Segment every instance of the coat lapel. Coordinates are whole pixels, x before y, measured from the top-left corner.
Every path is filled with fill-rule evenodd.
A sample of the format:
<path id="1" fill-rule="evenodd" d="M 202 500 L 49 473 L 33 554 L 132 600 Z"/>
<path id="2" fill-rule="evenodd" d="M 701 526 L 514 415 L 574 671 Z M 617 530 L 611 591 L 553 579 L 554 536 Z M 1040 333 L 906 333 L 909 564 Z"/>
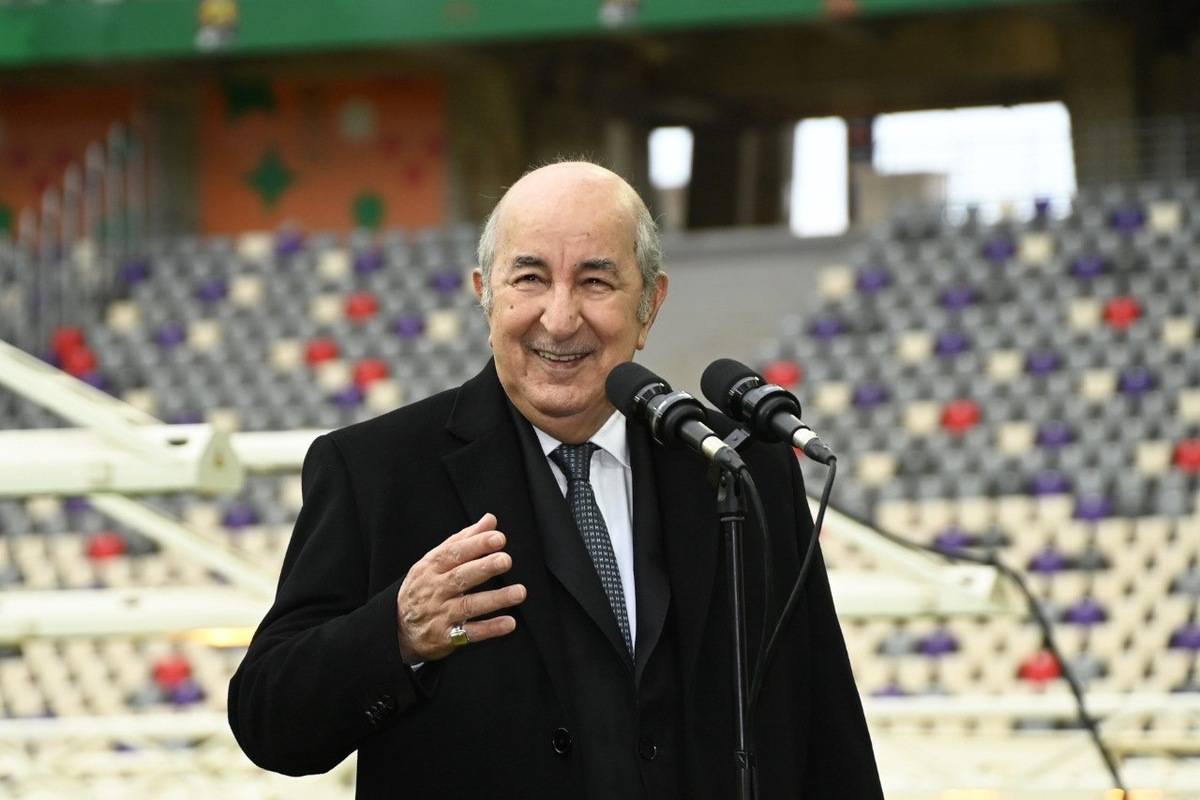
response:
<path id="1" fill-rule="evenodd" d="M 505 549 L 512 556 L 513 566 L 503 578 L 503 583 L 523 583 L 527 589 L 527 600 L 515 609 L 518 626 L 527 629 L 545 663 L 559 698 L 565 702 L 570 696 L 565 681 L 567 666 L 562 646 L 561 626 L 552 598 L 552 588 L 525 474 L 520 462 L 521 445 L 507 412 L 507 400 L 490 361 L 482 372 L 463 386 L 447 424 L 447 430 L 466 442 L 463 447 L 444 456 L 443 463 L 471 521 L 489 512 L 496 515 L 499 529 L 509 538 Z"/>
<path id="2" fill-rule="evenodd" d="M 514 408 L 509 408 L 522 445 L 526 471 L 532 495 L 535 517 L 542 535 L 542 544 L 547 567 L 605 636 L 620 658 L 632 669 L 632 659 L 626 648 L 615 617 L 592 560 L 567 504 L 551 472 L 541 447 L 531 427 Z"/>
<path id="3" fill-rule="evenodd" d="M 626 426 L 633 477 L 633 515 L 634 552 L 637 622 L 637 637 L 635 645 L 635 681 L 639 686 L 642 673 L 659 640 L 667 615 L 671 595 L 666 569 L 661 522 L 651 449 L 653 445 L 644 429 L 630 422 Z"/>

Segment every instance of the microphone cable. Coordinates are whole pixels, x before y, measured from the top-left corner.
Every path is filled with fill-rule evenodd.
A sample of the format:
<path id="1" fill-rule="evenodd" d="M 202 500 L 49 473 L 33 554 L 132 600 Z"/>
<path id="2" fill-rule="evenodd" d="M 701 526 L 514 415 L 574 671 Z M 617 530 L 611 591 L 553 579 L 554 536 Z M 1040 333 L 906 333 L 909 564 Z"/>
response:
<path id="1" fill-rule="evenodd" d="M 1116 761 L 1101 738 L 1096 719 L 1087 712 L 1084 690 L 1077 677 L 1067 664 L 1053 634 L 1053 625 L 1020 572 L 999 559 L 989 547 L 986 556 L 960 552 L 948 552 L 885 530 L 855 514 L 840 510 L 846 517 L 876 532 L 889 541 L 911 550 L 933 554 L 950 561 L 957 561 L 992 567 L 1014 584 L 1023 595 L 1030 613 L 1040 630 L 1043 645 L 1057 662 L 1074 698 L 1079 722 L 1086 730 L 1108 771 L 1115 787 L 1128 797 L 1128 791 L 1123 781 Z M 824 510 L 826 497 L 822 497 L 821 514 Z"/>
<path id="2" fill-rule="evenodd" d="M 837 468 L 837 458 L 835 454 L 828 459 L 826 477 L 811 535 L 795 581 L 783 609 L 780 613 L 769 639 L 765 638 L 767 627 L 765 622 L 768 618 L 765 613 L 763 630 L 765 645 L 761 646 L 751 686 L 749 704 L 752 714 L 756 707 L 758 699 L 767 670 L 775 654 L 783 632 L 798 605 L 807 577 L 813 562 Z M 765 532 L 766 524 L 764 514 L 762 526 Z M 761 509 L 760 502 L 757 509 Z"/>

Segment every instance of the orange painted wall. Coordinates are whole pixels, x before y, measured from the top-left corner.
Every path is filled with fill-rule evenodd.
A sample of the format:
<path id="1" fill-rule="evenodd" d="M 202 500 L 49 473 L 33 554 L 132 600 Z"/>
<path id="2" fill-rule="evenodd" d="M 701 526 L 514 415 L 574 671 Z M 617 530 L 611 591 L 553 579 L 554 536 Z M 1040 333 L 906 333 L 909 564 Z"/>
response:
<path id="1" fill-rule="evenodd" d="M 52 184 L 60 185 L 66 167 L 73 161 L 82 162 L 86 146 L 91 142 L 103 140 L 112 124 L 131 120 L 138 108 L 140 91 L 127 88 L 91 88 L 87 89 L 7 87 L 0 90 L 0 234 L 9 229 L 15 232 L 17 216 L 26 207 L 39 208 L 42 192 Z"/>
<path id="2" fill-rule="evenodd" d="M 201 220 L 204 233 L 230 233 L 295 224 L 306 230 L 342 231 L 355 228 L 438 226 L 443 220 L 446 130 L 444 89 L 438 80 L 397 78 L 308 80 L 284 78 L 218 83 L 206 89 L 201 136 Z"/>

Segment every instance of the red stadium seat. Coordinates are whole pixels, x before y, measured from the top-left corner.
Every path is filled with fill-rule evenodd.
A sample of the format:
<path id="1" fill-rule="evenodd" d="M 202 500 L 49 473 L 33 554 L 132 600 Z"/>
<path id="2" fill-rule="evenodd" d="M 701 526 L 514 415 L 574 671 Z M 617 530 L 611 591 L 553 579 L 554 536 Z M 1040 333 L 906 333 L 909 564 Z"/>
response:
<path id="1" fill-rule="evenodd" d="M 365 389 L 374 382 L 388 377 L 389 371 L 387 363 L 380 359 L 364 359 L 355 365 L 353 373 L 354 383 L 361 388 Z"/>
<path id="2" fill-rule="evenodd" d="M 803 375 L 801 367 L 793 361 L 773 361 L 764 368 L 763 375 L 767 382 L 776 384 L 785 388 L 792 388 L 801 382 Z"/>
<path id="3" fill-rule="evenodd" d="M 319 338 L 310 341 L 306 346 L 305 355 L 305 360 L 311 367 L 327 361 L 337 358 L 339 354 L 339 349 L 337 344 L 334 340 L 327 338 Z"/>
<path id="4" fill-rule="evenodd" d="M 118 533 L 111 531 L 102 531 L 89 536 L 86 543 L 86 552 L 89 558 L 95 561 L 100 561 L 124 554 L 127 549 L 127 544 L 124 538 Z"/>
<path id="5" fill-rule="evenodd" d="M 941 424 L 944 429 L 953 433 L 963 433 L 977 425 L 982 417 L 979 407 L 974 401 L 962 399 L 948 402 L 942 409 Z"/>
<path id="6" fill-rule="evenodd" d="M 1200 439 L 1186 439 L 1181 441 L 1176 445 L 1173 456 L 1173 462 L 1177 468 L 1189 473 L 1200 472 Z"/>
<path id="7" fill-rule="evenodd" d="M 1142 311 L 1141 305 L 1135 298 L 1128 296 L 1119 296 L 1111 299 L 1105 304 L 1103 314 L 1105 322 L 1111 327 L 1118 329 L 1124 329 L 1129 327 L 1140 318 Z"/>
<path id="8" fill-rule="evenodd" d="M 1023 680 L 1034 684 L 1040 685 L 1061 677 L 1062 671 L 1060 664 L 1048 650 L 1041 650 L 1022 662 L 1018 671 L 1018 676 Z"/>
<path id="9" fill-rule="evenodd" d="M 81 345 L 61 354 L 63 370 L 76 377 L 81 377 L 94 371 L 97 365 L 97 359 L 94 353 L 85 345 Z"/>
<path id="10" fill-rule="evenodd" d="M 51 344 L 53 351 L 65 360 L 65 356 L 70 352 L 81 347 L 85 346 L 85 338 L 82 329 L 72 326 L 58 327 L 53 333 Z"/>
<path id="11" fill-rule="evenodd" d="M 378 301 L 374 294 L 367 292 L 358 292 L 348 296 L 345 303 L 345 316 L 352 320 L 361 321 L 368 319 L 377 313 L 379 306 Z"/>
<path id="12" fill-rule="evenodd" d="M 164 690 L 169 690 L 181 684 L 191 676 L 192 672 L 189 662 L 182 655 L 168 655 L 158 660 L 153 666 L 153 676 L 156 683 Z"/>

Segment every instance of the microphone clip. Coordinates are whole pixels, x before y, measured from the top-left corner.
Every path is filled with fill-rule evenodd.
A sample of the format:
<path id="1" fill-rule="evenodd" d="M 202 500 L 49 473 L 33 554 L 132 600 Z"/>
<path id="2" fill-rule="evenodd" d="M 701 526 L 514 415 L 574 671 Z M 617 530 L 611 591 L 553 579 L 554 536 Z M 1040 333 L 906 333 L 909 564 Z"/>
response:
<path id="1" fill-rule="evenodd" d="M 752 434 L 743 427 L 737 426 L 722 441 L 727 446 L 736 451 L 744 444 L 752 439 Z M 707 476 L 710 484 L 717 487 L 721 487 L 723 478 L 727 473 L 715 463 L 710 462 Z"/>

